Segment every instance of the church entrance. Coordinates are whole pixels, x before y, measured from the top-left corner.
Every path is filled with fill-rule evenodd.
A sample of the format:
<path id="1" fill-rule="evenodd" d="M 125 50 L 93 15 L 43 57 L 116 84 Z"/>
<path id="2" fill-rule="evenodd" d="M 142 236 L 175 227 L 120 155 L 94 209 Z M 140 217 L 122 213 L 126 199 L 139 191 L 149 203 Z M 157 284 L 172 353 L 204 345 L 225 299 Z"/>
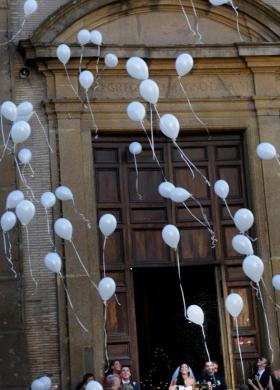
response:
<path id="1" fill-rule="evenodd" d="M 200 327 L 188 322 L 184 317 L 183 309 L 176 268 L 170 268 L 150 269 L 145 268 L 134 270 L 134 281 L 136 317 L 141 386 L 145 389 L 167 389 L 169 385 L 172 374 L 177 366 L 186 361 L 191 366 L 196 378 L 200 376 L 204 363 L 207 359 L 202 334 Z M 214 266 L 201 266 L 199 267 L 182 267 L 182 278 L 186 301 L 186 305 L 197 304 L 202 307 L 205 314 L 205 329 L 208 347 L 210 352 L 211 358 L 217 360 L 221 370 L 222 356 L 220 342 L 221 338 L 218 311 L 217 296 L 214 271 Z"/>

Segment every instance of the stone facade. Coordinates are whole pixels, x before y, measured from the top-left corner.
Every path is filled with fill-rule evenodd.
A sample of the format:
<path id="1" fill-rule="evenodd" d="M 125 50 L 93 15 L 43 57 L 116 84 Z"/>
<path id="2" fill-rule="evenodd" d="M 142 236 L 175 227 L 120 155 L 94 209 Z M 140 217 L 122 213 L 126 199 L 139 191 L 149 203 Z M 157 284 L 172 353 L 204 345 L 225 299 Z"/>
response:
<path id="1" fill-rule="evenodd" d="M 205 43 L 198 46 L 186 28 L 178 3 L 174 0 L 97 1 L 93 0 L 39 2 L 38 12 L 28 20 L 19 38 L 21 42 L 18 50 L 16 43 L 1 47 L 2 55 L 1 70 L 2 100 L 12 99 L 17 103 L 23 100 L 31 100 L 44 125 L 48 126 L 51 143 L 55 153 L 50 154 L 40 128 L 32 121 L 33 133 L 30 143 L 33 153 L 33 167 L 36 173 L 30 182 L 36 196 L 62 183 L 71 187 L 80 210 L 96 221 L 95 196 L 92 161 L 91 135 L 92 129 L 90 115 L 75 98 L 66 78 L 63 67 L 56 58 L 55 52 L 58 42 L 68 43 L 72 49 L 72 60 L 67 64 L 72 82 L 76 86 L 80 49 L 76 43 L 76 34 L 82 28 L 101 29 L 105 44 L 100 57 L 112 50 L 120 57 L 118 69 L 104 71 L 94 105 L 100 131 L 138 131 L 137 126 L 130 122 L 126 114 L 126 104 L 138 95 L 136 82 L 126 76 L 125 61 L 130 55 L 140 55 L 148 61 L 152 76 L 160 85 L 160 111 L 171 110 L 179 118 L 182 129 L 201 130 L 191 113 L 186 114 L 184 102 L 175 79 L 174 58 L 185 49 L 195 58 L 194 72 L 183 82 L 195 104 L 196 111 L 210 129 L 221 130 L 245 129 L 247 173 L 251 191 L 249 196 L 256 220 L 258 254 L 265 260 L 265 280 L 270 287 L 271 275 L 280 272 L 280 241 L 278 233 L 279 207 L 279 169 L 275 161 L 263 164 L 255 158 L 255 146 L 265 140 L 278 146 L 280 139 L 279 108 L 280 24 L 280 7 L 277 1 L 236 1 L 240 14 L 240 24 L 244 42 L 238 43 L 234 12 L 228 7 L 210 8 L 206 0 L 196 1 Z M 24 389 L 33 377 L 47 373 L 53 374 L 55 382 L 60 382 L 63 389 L 72 388 L 83 373 L 93 368 L 98 378 L 103 374 L 103 349 L 102 308 L 95 291 L 89 289 L 70 245 L 61 246 L 59 239 L 56 244 L 64 258 L 67 284 L 82 320 L 89 325 L 89 334 L 81 333 L 66 303 L 64 291 L 59 281 L 45 270 L 42 259 L 50 249 L 44 211 L 38 205 L 36 218 L 29 227 L 31 261 L 39 287 L 34 295 L 34 285 L 29 272 L 26 231 L 18 232 L 14 238 L 14 248 L 19 241 L 17 267 L 21 272 L 17 280 L 11 278 L 7 265 L 2 261 L 0 283 L 1 310 L 0 333 L 3 347 L 0 352 L 1 370 L 0 389 Z M 74 223 L 74 240 L 93 278 L 99 280 L 99 259 L 96 227 L 88 231 L 69 204 L 65 203 L 62 210 L 57 205 L 53 217 L 63 214 Z M 23 19 L 21 1 L 0 1 L 1 41 L 16 32 Z M 1 211 L 4 207 L 6 194 L 16 186 L 16 177 L 12 158 L 7 158 L 1 166 Z M 266 301 L 274 349 L 279 351 L 280 317 Z M 90 46 L 84 52 L 84 63 L 94 72 L 96 49 Z M 20 70 L 25 67 L 29 68 L 30 76 L 25 79 L 20 77 Z M 226 359 L 227 372 L 232 372 L 231 359 Z M 267 340 L 262 337 L 263 351 L 267 350 Z M 269 288 L 271 295 L 279 301 L 280 297 Z M 275 358 L 275 367 L 280 365 L 279 354 Z M 25 188 L 17 181 L 17 187 Z M 192 12 L 186 0 L 187 9 Z"/>

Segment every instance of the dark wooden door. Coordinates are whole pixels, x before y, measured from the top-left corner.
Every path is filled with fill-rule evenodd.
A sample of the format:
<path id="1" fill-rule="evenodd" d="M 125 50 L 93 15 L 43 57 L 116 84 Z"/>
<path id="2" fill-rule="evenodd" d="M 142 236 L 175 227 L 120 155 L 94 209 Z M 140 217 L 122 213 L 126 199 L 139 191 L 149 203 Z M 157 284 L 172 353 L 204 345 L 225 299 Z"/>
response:
<path id="1" fill-rule="evenodd" d="M 108 325 L 109 335 L 109 357 L 120 359 L 123 363 L 131 364 L 136 375 L 138 375 L 138 358 L 134 300 L 134 290 L 132 272 L 134 267 L 175 267 L 175 258 L 161 238 L 161 230 L 166 223 L 176 224 L 180 231 L 181 239 L 179 248 L 182 265 L 200 265 L 204 264 L 223 265 L 225 272 L 225 282 L 229 291 L 235 291 L 241 294 L 245 302 L 245 308 L 241 320 L 241 338 L 245 361 L 248 369 L 257 355 L 259 347 L 255 301 L 252 290 L 241 269 L 242 258 L 235 253 L 231 245 L 231 239 L 237 232 L 228 216 L 225 208 L 213 192 L 213 185 L 210 189 L 198 174 L 194 179 L 172 145 L 164 138 L 156 137 L 156 153 L 164 171 L 165 177 L 177 186 L 183 186 L 201 202 L 210 221 L 214 226 L 218 242 L 215 249 L 211 249 L 211 243 L 208 231 L 192 218 L 184 208 L 162 198 L 158 192 L 158 185 L 163 181 L 161 172 L 153 160 L 151 151 L 145 138 L 140 135 L 103 135 L 98 141 L 93 139 L 93 147 L 98 217 L 106 213 L 113 213 L 119 222 L 116 233 L 110 237 L 107 245 L 106 258 L 108 273 L 117 281 L 117 291 L 121 306 L 114 300 L 110 300 Z M 230 186 L 230 195 L 228 201 L 233 212 L 246 204 L 246 185 L 245 181 L 242 140 L 241 132 L 234 134 L 218 134 L 211 137 L 185 134 L 180 137 L 179 143 L 183 150 L 209 180 L 212 184 L 218 179 L 226 179 Z M 139 191 L 143 197 L 140 201 L 135 188 L 135 172 L 133 159 L 128 150 L 129 143 L 136 140 L 142 143 L 143 151 L 137 158 L 139 173 Z M 235 329 L 232 328 L 233 351 L 239 377 L 239 363 L 236 345 Z M 201 218 L 201 211 L 195 202 L 187 201 L 188 205 L 194 214 Z M 100 249 L 102 241 L 100 236 Z"/>

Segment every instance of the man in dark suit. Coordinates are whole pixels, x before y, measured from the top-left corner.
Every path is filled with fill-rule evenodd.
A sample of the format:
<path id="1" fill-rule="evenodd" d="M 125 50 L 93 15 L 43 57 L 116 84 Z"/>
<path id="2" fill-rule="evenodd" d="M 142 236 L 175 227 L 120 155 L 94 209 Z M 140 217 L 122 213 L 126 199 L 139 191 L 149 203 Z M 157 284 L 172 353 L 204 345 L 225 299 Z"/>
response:
<path id="1" fill-rule="evenodd" d="M 253 378 L 249 379 L 248 380 L 249 385 L 255 390 L 265 390 L 268 386 L 270 378 L 270 376 L 268 370 L 269 365 L 269 361 L 266 357 L 262 356 L 258 358 L 257 363 L 257 371 L 255 374 Z"/>

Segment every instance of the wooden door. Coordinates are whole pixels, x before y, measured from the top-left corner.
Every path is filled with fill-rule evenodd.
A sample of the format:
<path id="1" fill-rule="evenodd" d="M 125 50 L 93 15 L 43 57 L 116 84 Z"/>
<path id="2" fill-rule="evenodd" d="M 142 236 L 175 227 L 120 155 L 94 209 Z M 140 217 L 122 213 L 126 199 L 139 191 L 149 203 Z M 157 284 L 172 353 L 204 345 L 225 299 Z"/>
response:
<path id="1" fill-rule="evenodd" d="M 126 364 L 131 364 L 136 375 L 138 375 L 138 359 L 134 301 L 134 291 L 132 273 L 134 267 L 175 267 L 174 255 L 163 242 L 161 236 L 162 227 L 168 223 L 176 224 L 181 233 L 180 256 L 182 265 L 192 265 L 213 264 L 224 269 L 225 292 L 235 291 L 241 294 L 245 302 L 245 309 L 241 318 L 241 337 L 243 353 L 248 370 L 258 353 L 259 343 L 254 295 L 248 281 L 244 276 L 241 269 L 242 258 L 233 251 L 231 244 L 232 236 L 237 233 L 223 205 L 215 195 L 213 191 L 198 174 L 193 177 L 173 146 L 164 138 L 156 137 L 156 153 L 167 179 L 176 185 L 184 187 L 200 201 L 208 218 L 213 225 L 218 241 L 215 248 L 211 248 L 210 236 L 207 230 L 192 218 L 183 206 L 175 205 L 161 197 L 158 192 L 158 186 L 163 180 L 161 171 L 153 161 L 151 152 L 145 138 L 141 136 L 122 135 L 114 136 L 101 136 L 99 141 L 93 139 L 93 147 L 98 217 L 108 212 L 114 214 L 118 221 L 117 232 L 109 238 L 106 253 L 107 271 L 117 281 L 117 291 L 121 306 L 114 300 L 110 301 L 108 326 L 109 334 L 108 344 L 110 357 L 119 359 Z M 180 146 L 212 184 L 219 178 L 227 180 L 230 186 L 230 195 L 228 200 L 233 213 L 240 207 L 246 205 L 246 188 L 243 161 L 242 134 L 218 134 L 211 137 L 185 134 L 179 141 Z M 143 152 L 137 156 L 139 175 L 139 189 L 141 200 L 137 195 L 135 183 L 136 177 L 133 158 L 128 151 L 129 143 L 135 140 L 142 142 Z M 233 353 L 236 364 L 238 381 L 240 376 L 239 358 L 237 353 L 235 331 L 232 324 L 232 337 Z M 201 211 L 195 202 L 188 200 L 188 205 L 193 214 L 201 218 Z M 100 252 L 102 243 L 100 236 Z"/>

